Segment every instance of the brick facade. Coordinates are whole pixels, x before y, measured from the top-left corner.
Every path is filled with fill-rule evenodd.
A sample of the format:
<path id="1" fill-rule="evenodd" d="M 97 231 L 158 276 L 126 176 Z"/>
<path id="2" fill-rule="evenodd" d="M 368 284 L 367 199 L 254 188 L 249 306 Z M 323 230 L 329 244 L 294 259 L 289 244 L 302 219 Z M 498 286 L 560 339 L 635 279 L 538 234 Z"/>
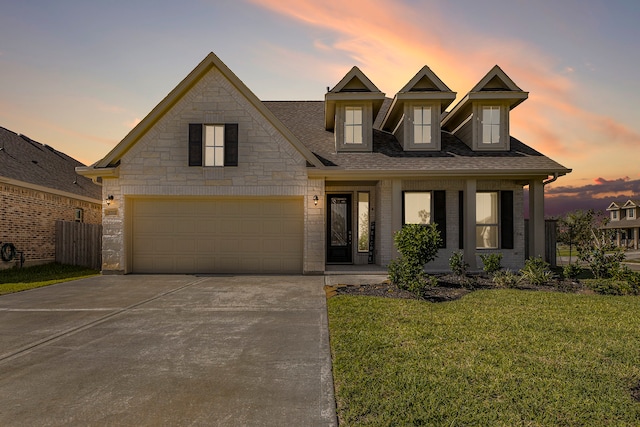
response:
<path id="1" fill-rule="evenodd" d="M 13 244 L 18 252 L 24 252 L 25 265 L 51 262 L 55 261 L 55 220 L 74 221 L 76 209 L 83 209 L 83 222 L 97 224 L 101 223 L 101 205 L 99 204 L 62 195 L 10 184 L 0 183 L 0 242 Z M 15 266 L 17 261 L 7 262 L 0 260 L 0 269 Z"/>

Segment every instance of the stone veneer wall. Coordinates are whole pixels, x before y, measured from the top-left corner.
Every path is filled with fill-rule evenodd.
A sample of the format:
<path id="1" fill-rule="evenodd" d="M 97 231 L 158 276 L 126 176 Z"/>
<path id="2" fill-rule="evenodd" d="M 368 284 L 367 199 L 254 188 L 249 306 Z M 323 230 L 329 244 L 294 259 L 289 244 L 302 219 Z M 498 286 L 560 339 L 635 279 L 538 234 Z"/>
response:
<path id="1" fill-rule="evenodd" d="M 74 221 L 76 208 L 83 209 L 83 222 L 97 224 L 101 223 L 101 204 L 90 202 L 19 186 L 0 183 L 0 242 L 14 244 L 18 252 L 24 252 L 25 260 L 25 265 L 31 265 L 55 262 L 55 224 L 56 220 Z M 0 269 L 14 266 L 18 261 L 5 262 L 0 259 Z"/>
<path id="2" fill-rule="evenodd" d="M 314 193 L 322 197 L 323 182 L 308 181 L 306 160 L 295 148 L 217 69 L 212 69 L 200 80 L 163 116 L 149 129 L 121 159 L 118 178 L 109 178 L 103 180 L 103 196 L 114 195 L 113 207 L 105 210 L 103 221 L 103 272 L 127 272 L 126 211 L 128 198 L 147 196 L 247 196 L 251 197 L 288 196 L 304 196 L 306 220 L 303 269 L 307 271 L 323 271 L 325 258 L 318 262 L 318 243 L 323 237 L 322 227 L 318 227 L 322 204 L 315 207 L 312 200 Z M 239 137 L 239 159 L 237 167 L 188 167 L 188 123 L 222 124 L 227 123 L 238 123 Z"/>

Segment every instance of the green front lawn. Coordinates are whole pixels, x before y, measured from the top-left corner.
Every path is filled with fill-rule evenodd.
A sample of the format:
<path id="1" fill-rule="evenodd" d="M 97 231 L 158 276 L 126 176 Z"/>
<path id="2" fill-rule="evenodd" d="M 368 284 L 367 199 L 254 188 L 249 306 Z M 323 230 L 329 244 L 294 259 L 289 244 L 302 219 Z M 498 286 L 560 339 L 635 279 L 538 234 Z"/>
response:
<path id="1" fill-rule="evenodd" d="M 94 270 L 83 267 L 72 266 L 53 263 L 19 269 L 15 268 L 3 270 L 0 270 L 0 295 L 26 290 L 58 283 L 93 276 L 99 274 L 98 270 Z"/>
<path id="2" fill-rule="evenodd" d="M 632 396 L 640 397 L 640 298 L 506 290 L 476 291 L 455 302 L 441 303 L 358 296 L 339 296 L 328 299 L 330 333 L 337 404 L 341 425 L 518 426 L 636 426 L 640 424 L 640 403 Z"/>

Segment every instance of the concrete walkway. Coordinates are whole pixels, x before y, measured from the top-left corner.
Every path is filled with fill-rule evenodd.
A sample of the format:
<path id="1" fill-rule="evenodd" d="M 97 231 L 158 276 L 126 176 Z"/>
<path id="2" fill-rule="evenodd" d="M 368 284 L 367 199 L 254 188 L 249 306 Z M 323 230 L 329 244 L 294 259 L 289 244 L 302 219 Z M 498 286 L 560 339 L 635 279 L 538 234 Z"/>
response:
<path id="1" fill-rule="evenodd" d="M 218 277 L 129 275 L 125 276 L 100 276 L 0 297 L 0 426 L 112 425 L 125 426 L 201 425 L 206 426 L 319 426 L 336 425 L 323 276 L 246 276 Z"/>

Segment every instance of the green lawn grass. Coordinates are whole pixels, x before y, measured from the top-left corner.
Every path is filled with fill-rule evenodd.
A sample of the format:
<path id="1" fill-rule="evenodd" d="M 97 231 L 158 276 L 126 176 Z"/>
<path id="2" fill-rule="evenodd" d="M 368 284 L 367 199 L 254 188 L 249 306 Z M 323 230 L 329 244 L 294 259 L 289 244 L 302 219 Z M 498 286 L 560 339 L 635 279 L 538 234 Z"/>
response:
<path id="1" fill-rule="evenodd" d="M 506 290 L 475 291 L 458 301 L 437 304 L 420 301 L 351 296 L 339 296 L 328 299 L 330 332 L 337 405 L 341 425 L 518 426 L 640 426 L 640 403 L 633 399 L 632 392 L 640 383 L 640 298 Z"/>
<path id="2" fill-rule="evenodd" d="M 26 290 L 72 280 L 93 276 L 99 274 L 98 270 L 94 270 L 83 267 L 71 266 L 55 263 L 23 268 L 20 269 L 16 268 L 0 270 L 0 295 Z"/>

